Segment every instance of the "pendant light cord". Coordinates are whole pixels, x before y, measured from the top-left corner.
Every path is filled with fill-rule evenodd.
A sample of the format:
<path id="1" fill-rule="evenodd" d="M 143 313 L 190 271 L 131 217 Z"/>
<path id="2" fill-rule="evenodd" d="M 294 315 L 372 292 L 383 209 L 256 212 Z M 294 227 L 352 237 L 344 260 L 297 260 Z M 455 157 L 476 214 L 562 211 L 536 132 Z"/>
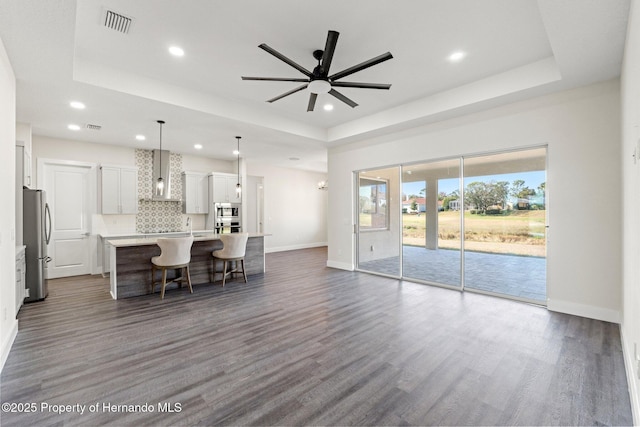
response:
<path id="1" fill-rule="evenodd" d="M 236 136 L 237 142 L 237 169 L 238 173 L 237 178 L 236 192 L 238 197 L 240 197 L 241 193 L 240 174 L 240 154 L 239 145 L 241 137 L 240 136 Z"/>
<path id="2" fill-rule="evenodd" d="M 164 192 L 164 184 L 162 176 L 162 128 L 165 121 L 161 120 L 157 120 L 157 122 L 160 126 L 159 139 L 159 176 L 155 185 L 155 191 L 157 196 L 163 196 Z"/>
<path id="3" fill-rule="evenodd" d="M 160 125 L 159 140 L 159 163 L 160 161 L 159 170 L 159 178 L 162 179 L 162 129 L 163 121 L 157 121 Z"/>

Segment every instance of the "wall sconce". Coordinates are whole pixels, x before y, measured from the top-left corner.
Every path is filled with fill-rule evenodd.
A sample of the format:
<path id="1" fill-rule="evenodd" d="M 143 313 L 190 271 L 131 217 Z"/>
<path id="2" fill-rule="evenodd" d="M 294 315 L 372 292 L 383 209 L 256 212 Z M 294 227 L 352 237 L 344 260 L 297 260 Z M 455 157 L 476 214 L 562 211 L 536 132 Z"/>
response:
<path id="1" fill-rule="evenodd" d="M 318 184 L 318 189 L 321 190 L 328 190 L 328 181 L 319 181 Z"/>

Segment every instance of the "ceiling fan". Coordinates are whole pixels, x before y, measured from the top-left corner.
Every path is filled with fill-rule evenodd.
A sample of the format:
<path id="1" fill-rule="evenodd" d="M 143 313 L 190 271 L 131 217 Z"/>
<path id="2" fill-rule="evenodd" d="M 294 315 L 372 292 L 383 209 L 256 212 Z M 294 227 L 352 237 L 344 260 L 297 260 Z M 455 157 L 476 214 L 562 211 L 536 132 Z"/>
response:
<path id="1" fill-rule="evenodd" d="M 329 74 L 331 64 L 339 35 L 338 31 L 329 31 L 324 50 L 315 50 L 312 55 L 319 62 L 312 72 L 303 67 L 267 45 L 263 43 L 259 47 L 304 74 L 308 78 L 282 78 L 260 77 L 248 77 L 242 76 L 242 80 L 280 81 L 291 82 L 301 82 L 305 84 L 266 101 L 271 103 L 290 95 L 308 88 L 310 93 L 307 111 L 313 111 L 319 93 L 328 93 L 353 108 L 359 105 L 335 89 L 336 87 L 378 89 L 389 89 L 392 84 L 386 84 L 351 82 L 342 82 L 338 80 L 394 57 L 388 52 L 333 74 Z"/>

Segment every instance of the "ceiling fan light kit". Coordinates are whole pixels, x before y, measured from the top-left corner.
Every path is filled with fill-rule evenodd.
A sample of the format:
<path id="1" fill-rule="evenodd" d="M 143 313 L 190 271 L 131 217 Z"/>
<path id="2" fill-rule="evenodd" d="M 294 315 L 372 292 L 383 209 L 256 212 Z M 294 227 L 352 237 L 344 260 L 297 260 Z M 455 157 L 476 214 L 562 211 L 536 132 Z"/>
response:
<path id="1" fill-rule="evenodd" d="M 331 84 L 328 81 L 324 80 L 312 80 L 308 85 L 307 90 L 308 88 L 308 91 L 314 94 L 322 94 L 330 92 L 331 88 Z"/>
<path id="2" fill-rule="evenodd" d="M 391 84 L 348 82 L 336 81 L 352 74 L 393 58 L 392 54 L 388 52 L 329 76 L 329 71 L 339 36 L 339 32 L 329 30 L 324 50 L 315 50 L 312 55 L 319 62 L 312 72 L 265 44 L 258 45 L 259 47 L 304 74 L 307 78 L 246 77 L 242 76 L 243 80 L 299 82 L 305 84 L 266 101 L 271 103 L 290 95 L 306 89 L 310 92 L 307 111 L 314 111 L 318 94 L 328 93 L 354 109 L 358 104 L 335 89 L 336 87 L 390 90 Z"/>

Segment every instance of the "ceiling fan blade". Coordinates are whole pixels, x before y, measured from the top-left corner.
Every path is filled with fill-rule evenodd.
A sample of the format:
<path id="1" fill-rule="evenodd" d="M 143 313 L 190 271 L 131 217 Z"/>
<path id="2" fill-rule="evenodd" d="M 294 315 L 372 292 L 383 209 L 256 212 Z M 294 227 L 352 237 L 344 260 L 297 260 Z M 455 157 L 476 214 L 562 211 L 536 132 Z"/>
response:
<path id="1" fill-rule="evenodd" d="M 267 102 L 271 103 L 294 93 L 298 92 L 307 88 L 308 84 L 305 84 L 301 86 L 289 91 L 274 98 L 267 100 Z"/>
<path id="2" fill-rule="evenodd" d="M 332 87 L 344 87 L 355 88 L 378 89 L 384 89 L 389 90 L 392 84 L 365 83 L 355 82 L 331 82 Z"/>
<path id="3" fill-rule="evenodd" d="M 241 79 L 243 80 L 270 81 L 274 81 L 295 82 L 307 82 L 310 80 L 299 78 L 300 79 L 292 78 L 282 78 L 260 77 L 248 77 L 242 76 Z"/>
<path id="4" fill-rule="evenodd" d="M 314 109 L 317 97 L 317 94 L 314 93 L 310 93 L 309 101 L 308 105 L 307 112 L 313 111 Z"/>
<path id="5" fill-rule="evenodd" d="M 313 74 L 308 70 L 280 53 L 272 48 L 265 44 L 262 44 L 258 47 L 271 54 L 282 61 L 293 67 L 302 73 L 311 78 Z"/>
<path id="6" fill-rule="evenodd" d="M 329 30 L 321 62 L 321 72 L 324 77 L 328 74 L 337 43 L 339 35 L 339 32 Z"/>
<path id="7" fill-rule="evenodd" d="M 372 66 L 393 58 L 392 54 L 389 52 L 378 56 L 369 60 L 356 65 L 335 74 L 328 77 L 331 81 L 337 80 Z"/>
<path id="8" fill-rule="evenodd" d="M 354 108 L 359 105 L 353 101 L 334 89 L 329 90 L 329 94 L 333 95 L 335 97 L 353 108 Z"/>

